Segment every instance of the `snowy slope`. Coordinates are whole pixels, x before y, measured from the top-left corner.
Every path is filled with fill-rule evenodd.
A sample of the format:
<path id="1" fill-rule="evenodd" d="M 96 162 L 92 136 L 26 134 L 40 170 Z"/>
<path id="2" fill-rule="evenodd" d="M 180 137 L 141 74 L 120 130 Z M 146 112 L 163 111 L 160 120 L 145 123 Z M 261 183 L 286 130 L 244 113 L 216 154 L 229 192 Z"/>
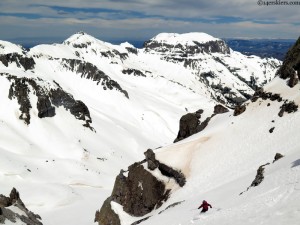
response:
<path id="1" fill-rule="evenodd" d="M 252 76 L 258 86 L 272 78 L 280 62 L 273 59 L 262 59 L 255 57 L 247 57 L 231 50 L 227 53 L 215 52 L 198 52 L 193 57 L 193 66 L 186 66 L 187 59 L 184 55 L 181 62 L 165 55 L 156 49 L 136 49 L 128 43 L 118 46 L 98 40 L 84 33 L 79 33 L 72 36 L 61 44 L 39 45 L 27 51 L 16 45 L 6 42 L 0 42 L 0 141 L 1 160 L 0 169 L 1 193 L 8 193 L 14 186 L 20 191 L 23 200 L 28 208 L 41 216 L 44 224 L 92 224 L 94 217 L 94 212 L 111 192 L 115 176 L 119 170 L 140 159 L 147 148 L 154 148 L 172 143 L 178 130 L 178 122 L 181 116 L 187 112 L 193 112 L 201 108 L 210 116 L 214 105 L 220 102 L 232 106 L 237 103 L 231 100 L 239 97 L 243 100 L 254 91 L 245 80 L 250 82 Z M 179 35 L 164 34 L 158 35 L 155 39 L 171 44 L 180 41 L 189 45 L 196 45 L 193 39 L 197 39 L 197 43 L 205 45 L 211 41 L 222 41 L 208 35 L 193 33 L 174 38 Z M 73 115 L 70 108 L 65 108 L 66 96 L 76 103 L 81 102 L 87 107 L 91 121 L 91 128 L 83 126 L 90 119 L 78 120 L 78 114 Z M 65 93 L 61 105 L 54 103 L 53 91 L 61 90 Z M 45 101 L 44 107 L 55 111 L 55 115 L 47 115 L 41 118 L 40 101 Z M 238 77 L 228 70 L 232 67 Z M 172 54 L 180 54 L 168 47 Z M 220 48 L 227 51 L 222 43 Z M 29 116 L 31 121 L 25 123 Z"/>
<path id="2" fill-rule="evenodd" d="M 300 165 L 299 136 L 297 131 L 300 125 L 299 112 L 291 113 L 284 113 L 283 118 L 278 115 L 282 102 L 260 99 L 255 102 L 249 102 L 245 112 L 238 116 L 234 117 L 231 112 L 214 117 L 205 130 L 182 141 L 155 151 L 158 160 L 183 172 L 187 178 L 187 184 L 180 189 L 174 185 L 171 197 L 164 206 L 152 213 L 151 217 L 142 224 L 246 224 L 298 224 L 300 217 L 300 208 L 299 204 L 300 194 Z M 299 84 L 292 89 L 286 85 L 286 82 L 278 77 L 264 88 L 265 92 L 278 93 L 283 99 L 294 101 L 296 105 L 300 105 Z M 265 167 L 265 178 L 261 184 L 246 191 L 255 177 L 258 167 L 267 163 L 271 163 Z M 113 209 L 120 214 L 122 224 L 129 224 L 140 219 L 131 217 L 122 211 L 118 205 L 114 205 Z M 197 209 L 205 198 L 213 207 L 208 213 L 200 215 Z M 273 158 L 278 151 L 285 157 L 273 163 Z M 162 210 L 173 203 L 182 203 L 168 209 L 159 215 Z M 275 128 L 273 134 L 269 131 L 273 126 Z"/>

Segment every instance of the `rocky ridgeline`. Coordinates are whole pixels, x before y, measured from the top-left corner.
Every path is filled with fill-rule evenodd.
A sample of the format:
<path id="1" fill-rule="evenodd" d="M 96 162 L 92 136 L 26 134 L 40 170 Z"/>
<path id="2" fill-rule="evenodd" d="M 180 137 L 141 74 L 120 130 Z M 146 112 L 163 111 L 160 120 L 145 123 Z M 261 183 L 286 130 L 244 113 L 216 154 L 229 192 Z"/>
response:
<path id="1" fill-rule="evenodd" d="M 120 220 L 118 216 L 111 207 L 111 201 L 115 202 L 123 206 L 123 210 L 127 213 L 133 216 L 143 216 L 155 209 L 159 208 L 168 198 L 171 190 L 166 188 L 165 183 L 154 176 L 150 171 L 158 169 L 162 175 L 175 180 L 180 187 L 184 186 L 186 181 L 185 176 L 180 172 L 156 160 L 154 152 L 149 149 L 145 153 L 145 160 L 135 163 L 128 167 L 128 171 L 121 170 L 119 175 L 116 178 L 114 187 L 111 195 L 103 204 L 100 210 L 96 212 L 95 221 L 100 225 L 120 225 Z M 147 165 L 148 170 L 144 169 Z"/>
<path id="2" fill-rule="evenodd" d="M 285 112 L 288 113 L 293 113 L 298 111 L 298 105 L 296 105 L 294 101 L 291 101 L 287 99 L 283 99 L 280 95 L 280 94 L 268 92 L 266 92 L 262 89 L 264 88 L 259 88 L 254 94 L 251 99 L 252 102 L 256 102 L 258 99 L 275 101 L 279 102 L 283 102 L 281 106 L 280 105 L 280 110 L 278 114 L 279 118 L 283 116 Z M 237 105 L 234 110 L 234 116 L 237 116 L 245 112 L 247 107 L 246 108 L 247 104 L 240 104 L 242 105 Z"/>
<path id="3" fill-rule="evenodd" d="M 270 163 L 266 163 L 266 164 L 261 165 L 257 170 L 255 178 L 252 182 L 250 186 L 244 191 L 239 194 L 241 195 L 246 192 L 252 187 L 254 187 L 258 186 L 262 183 L 265 178 L 264 176 L 265 168 L 265 167 L 270 165 Z M 274 163 L 285 156 L 281 155 L 283 154 L 277 153 L 276 153 L 274 157 L 273 163 Z"/>
<path id="4" fill-rule="evenodd" d="M 84 78 L 97 82 L 97 85 L 101 84 L 101 87 L 105 90 L 113 90 L 113 89 L 121 92 L 125 97 L 129 98 L 127 91 L 121 88 L 121 86 L 116 81 L 112 79 L 102 71 L 100 70 L 94 65 L 90 63 L 75 59 L 62 59 L 62 65 L 65 69 L 69 70 L 78 74 L 83 78 Z"/>
<path id="5" fill-rule="evenodd" d="M 19 192 L 14 188 L 13 188 L 9 196 L 10 197 L 7 197 L 1 194 L 0 197 L 0 224 L 11 224 L 18 223 L 16 224 L 36 225 L 42 225 L 41 218 L 39 215 L 35 214 L 27 209 L 25 205 L 21 200 Z M 19 222 L 21 221 L 22 223 Z"/>
<path id="6" fill-rule="evenodd" d="M 179 129 L 178 134 L 175 140 L 174 139 L 174 143 L 182 140 L 205 129 L 209 122 L 215 115 L 225 113 L 229 111 L 227 108 L 222 105 L 217 105 L 214 107 L 214 111 L 212 115 L 208 117 L 202 122 L 200 121 L 201 117 L 201 115 L 204 111 L 201 109 L 197 111 L 194 113 L 189 113 L 181 117 L 179 124 Z"/>
<path id="7" fill-rule="evenodd" d="M 144 42 L 143 47 L 144 48 L 146 52 L 155 51 L 155 52 L 164 53 L 169 52 L 171 48 L 172 49 L 174 54 L 178 55 L 182 59 L 186 58 L 191 55 L 193 55 L 201 53 L 218 53 L 227 54 L 231 53 L 229 48 L 223 40 L 207 41 L 209 42 L 202 43 L 195 41 L 194 41 L 192 45 L 184 45 L 180 43 L 178 43 L 175 45 L 151 39 L 151 40 Z"/>
<path id="8" fill-rule="evenodd" d="M 287 79 L 287 85 L 292 88 L 299 82 L 300 74 L 300 37 L 293 46 L 287 53 L 282 65 L 279 69 L 276 74 L 281 78 L 285 80 Z M 258 88 L 253 95 L 251 99 L 252 102 L 256 102 L 259 99 L 265 100 L 270 99 L 268 100 L 282 102 L 284 103 L 281 106 L 279 112 L 277 116 L 282 117 L 286 111 L 286 113 L 293 113 L 298 111 L 298 105 L 293 101 L 287 100 L 289 99 L 284 99 L 277 93 L 265 92 L 263 88 Z M 246 111 L 246 104 L 243 104 L 236 106 L 234 112 L 234 116 L 237 116 L 241 114 Z"/>
<path id="9" fill-rule="evenodd" d="M 97 51 L 100 49 L 93 49 L 93 45 L 96 40 L 91 38 L 89 35 L 84 32 L 79 32 L 73 37 L 77 37 L 73 40 L 67 40 L 63 42 L 64 45 L 68 45 L 71 46 L 76 49 L 83 49 L 87 50 L 88 49 L 95 54 L 98 55 L 98 54 L 103 57 L 110 58 L 118 58 L 121 60 L 125 60 L 129 57 L 128 53 L 121 53 L 117 50 L 115 49 L 109 50 L 105 50 Z M 132 48 L 128 48 L 127 50 L 135 54 L 136 54 L 136 49 Z M 77 50 L 75 55 L 80 56 L 80 54 Z M 85 36 L 87 39 L 91 39 L 88 41 L 84 40 Z"/>
<path id="10" fill-rule="evenodd" d="M 11 53 L 7 54 L 4 54 L 0 55 L 0 62 L 2 62 L 4 66 L 8 67 L 11 64 L 15 62 L 18 68 L 22 68 L 25 70 L 30 70 L 34 69 L 35 63 L 34 59 L 30 57 L 27 57 L 23 55 L 21 55 L 17 53 Z"/>
<path id="11" fill-rule="evenodd" d="M 150 39 L 149 41 L 144 42 L 143 47 L 145 52 L 154 52 L 161 55 L 162 59 L 172 62 L 177 63 L 181 63 L 182 61 L 184 67 L 192 69 L 199 69 L 199 64 L 203 61 L 196 55 L 203 54 L 208 54 L 215 53 L 228 54 L 230 53 L 230 49 L 223 40 L 219 40 L 209 41 L 202 43 L 195 41 L 191 44 L 183 44 L 179 43 L 175 44 L 171 44 L 167 42 L 162 41 L 158 41 L 154 39 Z"/>
<path id="12" fill-rule="evenodd" d="M 293 46 L 287 53 L 284 60 L 282 65 L 280 69 L 277 71 L 277 75 L 278 75 L 283 79 L 288 79 L 287 83 L 291 88 L 298 84 L 300 77 L 300 37 Z"/>
<path id="13" fill-rule="evenodd" d="M 55 82 L 51 83 L 45 81 L 39 78 L 29 78 L 13 76 L 13 75 L 5 73 L 0 73 L 0 76 L 6 77 L 10 81 L 11 85 L 9 90 L 8 97 L 10 100 L 16 99 L 20 107 L 20 114 L 19 119 L 24 121 L 29 126 L 31 118 L 30 111 L 33 106 L 30 98 L 30 94 L 37 96 L 37 102 L 36 107 L 38 111 L 38 118 L 54 117 L 56 114 L 56 107 L 62 106 L 72 114 L 76 119 L 84 121 L 83 126 L 93 129 L 91 126 L 92 120 L 88 108 L 82 101 L 73 99 L 73 96 L 67 93 Z"/>

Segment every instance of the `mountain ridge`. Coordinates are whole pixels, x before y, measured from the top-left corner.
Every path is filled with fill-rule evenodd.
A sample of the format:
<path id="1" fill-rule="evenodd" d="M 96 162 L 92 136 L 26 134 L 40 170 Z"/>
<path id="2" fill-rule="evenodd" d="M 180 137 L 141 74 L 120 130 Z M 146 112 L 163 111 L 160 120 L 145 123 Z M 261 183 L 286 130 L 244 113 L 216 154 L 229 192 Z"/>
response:
<path id="1" fill-rule="evenodd" d="M 153 149 L 171 144 L 177 136 L 179 120 L 183 114 L 195 112 L 202 108 L 201 120 L 211 116 L 216 104 L 221 104 L 232 112 L 231 108 L 250 98 L 255 89 L 273 78 L 281 62 L 273 59 L 262 59 L 258 57 L 247 57 L 234 51 L 214 52 L 201 52 L 201 48 L 210 49 L 208 45 L 203 46 L 198 40 L 196 52 L 191 49 L 187 49 L 194 56 L 180 56 L 184 50 L 179 47 L 179 52 L 173 52 L 174 48 L 166 49 L 176 57 L 166 58 L 166 51 L 162 53 L 148 52 L 144 49 L 137 49 L 128 44 L 118 46 L 103 42 L 83 33 L 78 33 L 68 39 L 63 44 L 40 45 L 28 50 L 8 44 L 8 50 L 3 44 L 0 50 L 0 106 L 1 134 L 0 147 L 2 155 L 0 165 L 3 190 L 7 192 L 14 186 L 19 190 L 26 205 L 39 214 L 47 224 L 68 224 L 70 211 L 75 212 L 79 210 L 87 216 L 75 215 L 72 224 L 87 224 L 93 220 L 95 211 L 110 193 L 114 181 L 113 177 L 121 169 L 143 158 L 143 152 L 147 149 Z M 167 163 L 161 162 L 160 167 L 164 174 L 176 174 L 176 168 L 172 170 L 166 167 Z"/>

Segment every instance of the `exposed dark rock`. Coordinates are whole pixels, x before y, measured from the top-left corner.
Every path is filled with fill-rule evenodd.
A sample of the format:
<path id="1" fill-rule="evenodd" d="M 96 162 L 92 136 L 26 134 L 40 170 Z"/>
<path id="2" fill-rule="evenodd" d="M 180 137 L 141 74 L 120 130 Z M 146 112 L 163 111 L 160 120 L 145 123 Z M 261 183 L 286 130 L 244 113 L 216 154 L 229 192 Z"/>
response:
<path id="1" fill-rule="evenodd" d="M 121 223 L 119 218 L 117 214 L 112 210 L 111 205 L 112 198 L 110 196 L 109 198 L 105 200 L 100 210 L 101 211 L 96 211 L 94 222 L 98 222 L 99 225 L 120 225 Z"/>
<path id="2" fill-rule="evenodd" d="M 178 134 L 174 142 L 175 143 L 184 139 L 192 135 L 200 132 L 204 130 L 207 126 L 209 122 L 216 114 L 214 113 L 210 116 L 208 117 L 202 122 L 199 120 L 203 112 L 202 108 L 194 113 L 189 113 L 181 117 L 180 121 Z M 221 110 L 219 111 L 222 112 L 225 110 L 220 108 L 222 107 L 216 106 L 215 108 L 215 111 Z"/>
<path id="3" fill-rule="evenodd" d="M 214 114 L 221 114 L 225 113 L 229 111 L 227 108 L 222 105 L 219 104 L 215 106 L 214 109 Z"/>
<path id="4" fill-rule="evenodd" d="M 101 210 L 96 212 L 95 221 L 100 225 L 114 224 L 113 221 L 118 225 L 121 223 L 117 218 L 118 217 L 111 208 L 110 204 L 113 201 L 123 206 L 124 211 L 133 216 L 143 216 L 155 209 L 159 208 L 168 198 L 170 194 L 170 190 L 165 188 L 165 184 L 154 176 L 144 168 L 143 164 L 148 162 L 148 167 L 152 170 L 159 169 L 163 175 L 172 178 L 182 187 L 185 183 L 185 178 L 182 173 L 156 160 L 154 152 L 150 148 L 145 152 L 146 160 L 136 163 L 128 167 L 128 173 L 127 177 L 124 175 L 125 171 L 121 170 L 119 175 L 116 178 L 114 187 L 111 196 L 106 200 L 101 208 Z M 145 220 L 145 219 L 137 221 L 133 224 L 137 224 Z"/>
<path id="5" fill-rule="evenodd" d="M 179 130 L 177 137 L 174 142 L 177 142 L 194 134 L 197 133 L 197 128 L 199 124 L 199 121 L 196 113 L 189 113 L 181 117 L 180 121 Z"/>
<path id="6" fill-rule="evenodd" d="M 251 187 L 255 187 L 259 185 L 264 179 L 264 169 L 266 168 L 263 168 L 271 163 L 267 163 L 263 165 L 262 165 L 258 168 L 257 173 L 255 178 L 252 182 L 250 186 L 244 191 L 239 194 L 241 195 L 245 192 L 249 190 Z"/>
<path id="7" fill-rule="evenodd" d="M 294 104 L 296 103 L 292 101 L 288 102 L 287 103 L 287 99 L 281 107 L 281 109 L 279 113 L 278 114 L 281 118 L 284 114 L 284 112 L 290 113 L 297 112 L 298 110 L 298 105 Z"/>
<path id="8" fill-rule="evenodd" d="M 38 98 L 37 107 L 39 112 L 38 113 L 38 117 L 40 118 L 51 117 L 55 116 L 55 107 L 53 107 L 48 96 L 39 96 Z"/>
<path id="9" fill-rule="evenodd" d="M 177 202 L 174 203 L 168 206 L 163 210 L 158 213 L 160 214 L 169 209 L 170 208 L 172 208 L 184 202 L 184 199 L 183 201 Z"/>
<path id="10" fill-rule="evenodd" d="M 8 54 L 0 55 L 0 60 L 7 68 L 10 62 L 11 63 L 16 63 L 16 64 L 19 68 L 22 67 L 25 69 L 23 70 L 29 70 L 34 68 L 35 64 L 35 62 L 33 58 L 31 58 L 21 55 L 17 53 L 10 53 Z"/>
<path id="11" fill-rule="evenodd" d="M 5 195 L 0 195 L 0 224 L 4 224 L 6 220 L 10 221 L 10 223 L 16 223 L 18 218 L 20 220 L 25 224 L 28 225 L 42 225 L 41 220 L 40 222 L 41 218 L 39 215 L 35 214 L 27 209 L 21 199 L 19 193 L 14 187 L 11 192 L 9 197 L 3 196 Z M 19 212 L 15 212 L 11 209 L 7 208 L 8 207 L 13 206 L 12 205 L 16 207 L 24 213 L 26 215 L 20 215 Z"/>
<path id="12" fill-rule="evenodd" d="M 186 179 L 185 177 L 181 172 L 174 169 L 158 161 L 155 157 L 155 153 L 150 149 L 148 149 L 144 154 L 146 158 L 148 169 L 153 170 L 157 168 L 160 170 L 163 175 L 172 178 L 174 178 L 180 187 L 182 187 L 185 185 Z"/>
<path id="13" fill-rule="evenodd" d="M 280 78 L 285 79 L 289 78 L 288 85 L 291 87 L 293 87 L 298 83 L 300 74 L 300 37 L 293 46 L 293 47 L 290 48 L 286 55 L 282 65 L 276 74 L 280 76 Z"/>
<path id="14" fill-rule="evenodd" d="M 130 53 L 132 53 L 136 55 L 138 54 L 138 50 L 136 48 L 130 47 L 126 47 L 126 50 Z"/>
<path id="15" fill-rule="evenodd" d="M 98 83 L 97 84 L 97 85 L 101 84 L 104 90 L 108 90 L 107 89 L 111 90 L 115 89 L 115 90 L 119 91 L 125 95 L 125 97 L 129 98 L 127 91 L 123 90 L 119 84 L 114 80 L 112 79 L 102 71 L 100 70 L 94 65 L 90 63 L 75 59 L 62 59 L 62 65 L 69 70 L 81 75 L 82 78 L 84 78 L 92 80 Z"/>
<path id="16" fill-rule="evenodd" d="M 121 60 L 124 60 L 128 58 L 129 57 L 127 53 L 121 53 L 118 51 L 114 49 L 114 50 L 111 51 L 116 55 L 119 56 Z"/>
<path id="17" fill-rule="evenodd" d="M 200 109 L 196 111 L 196 115 L 199 120 L 201 118 L 201 114 L 205 111 L 201 109 Z"/>
<path id="18" fill-rule="evenodd" d="M 246 111 L 246 106 L 244 103 L 243 105 L 239 105 L 235 107 L 234 112 L 234 114 L 232 115 L 237 116 L 241 114 Z"/>
<path id="19" fill-rule="evenodd" d="M 184 186 L 186 182 L 186 178 L 185 177 L 181 171 L 178 171 L 170 167 L 165 164 L 161 163 L 159 163 L 159 169 L 163 175 L 172 178 L 174 178 L 176 182 L 177 182 L 180 187 L 182 187 Z"/>
<path id="20" fill-rule="evenodd" d="M 169 190 L 165 190 L 165 186 L 164 183 L 158 180 L 139 163 L 135 163 L 128 168 L 128 177 L 126 177 L 122 174 L 118 175 L 116 179 L 115 185 L 113 189 L 112 195 L 112 200 L 115 201 L 123 206 L 123 210 L 131 215 L 136 216 L 142 216 L 152 211 L 155 207 L 158 208 L 161 206 L 162 202 L 166 200 L 169 194 Z"/>
<path id="21" fill-rule="evenodd" d="M 197 133 L 203 131 L 207 126 L 211 119 L 211 118 L 215 116 L 215 114 L 213 114 L 209 117 L 207 117 L 201 124 L 201 120 L 199 123 L 199 126 L 197 128 Z"/>
<path id="22" fill-rule="evenodd" d="M 291 73 L 290 78 L 288 82 L 288 86 L 292 88 L 296 85 L 298 84 L 299 80 L 298 76 L 295 72 L 294 74 L 292 74 Z"/>
<path id="23" fill-rule="evenodd" d="M 284 157 L 282 154 L 278 153 L 277 152 L 274 158 L 273 163 L 278 160 Z"/>
<path id="24" fill-rule="evenodd" d="M 135 76 L 139 76 L 146 77 L 146 76 L 142 71 L 135 69 L 125 69 L 121 71 L 123 72 L 121 73 L 130 75 L 133 74 Z"/>
<path id="25" fill-rule="evenodd" d="M 11 76 L 6 77 L 11 81 L 12 79 L 13 81 L 10 87 L 8 97 L 11 101 L 14 98 L 16 98 L 20 106 L 19 111 L 20 109 L 21 114 L 19 117 L 20 120 L 24 120 L 25 124 L 27 124 L 27 126 L 30 122 L 30 109 L 32 108 L 29 97 L 30 90 L 25 78 L 23 79 Z"/>
<path id="26" fill-rule="evenodd" d="M 84 126 L 88 127 L 92 129 L 90 125 L 92 122 L 88 108 L 82 101 L 73 99 L 73 96 L 65 92 L 60 88 L 60 87 L 56 89 L 52 89 L 50 93 L 50 97 L 53 104 L 57 107 L 63 106 L 66 109 L 73 115 L 74 115 L 76 119 L 85 121 L 85 122 Z"/>
<path id="27" fill-rule="evenodd" d="M 275 128 L 276 127 L 272 127 L 269 131 L 270 133 L 274 133 L 273 132 Z"/>
<path id="28" fill-rule="evenodd" d="M 141 223 L 145 221 L 151 217 L 152 216 L 147 216 L 149 217 L 146 217 L 131 224 L 132 225 L 136 225 Z"/>
<path id="29" fill-rule="evenodd" d="M 298 105 L 295 104 L 295 102 L 284 99 L 278 94 L 269 92 L 263 92 L 265 91 L 261 88 L 254 93 L 254 94 L 251 100 L 253 102 L 257 101 L 260 98 L 264 100 L 270 99 L 268 100 L 280 102 L 284 101 L 283 105 L 280 107 L 281 109 L 279 113 L 278 114 L 281 118 L 284 114 L 284 112 L 291 113 L 296 112 L 298 109 Z M 270 104 L 269 102 L 268 106 Z"/>
<path id="30" fill-rule="evenodd" d="M 163 53 L 171 51 L 181 55 L 181 57 L 186 57 L 187 59 L 188 55 L 192 55 L 202 53 L 220 53 L 227 54 L 231 53 L 229 48 L 224 41 L 220 40 L 215 41 L 211 41 L 204 43 L 200 43 L 196 41 L 194 41 L 194 45 L 185 45 L 179 44 L 173 45 L 163 42 L 158 42 L 154 40 L 148 40 L 150 41 L 146 41 L 143 45 L 144 49 L 149 52 L 149 51 L 154 50 L 154 51 Z"/>
<path id="31" fill-rule="evenodd" d="M 250 99 L 250 96 L 249 95 L 243 96 L 245 95 L 243 92 L 239 92 L 239 94 L 233 91 L 232 90 L 232 89 L 221 84 L 210 84 L 210 86 L 214 91 L 214 92 L 218 93 L 226 99 L 228 107 L 229 106 L 235 106 L 239 104 L 241 104 L 246 101 L 249 96 Z M 216 98 L 215 99 L 220 102 L 221 102 L 220 99 Z M 242 96 L 239 96 L 240 93 Z"/>
<path id="32" fill-rule="evenodd" d="M 32 107 L 29 97 L 29 93 L 33 92 L 32 94 L 36 95 L 37 99 L 37 103 L 38 115 L 39 118 L 51 117 L 55 116 L 55 107 L 63 106 L 67 110 L 77 119 L 85 122 L 84 126 L 93 129 L 91 126 L 92 120 L 88 109 L 86 105 L 81 101 L 73 99 L 73 96 L 67 93 L 54 81 L 54 88 L 49 88 L 48 85 L 41 85 L 41 83 L 47 84 L 46 82 L 40 79 L 29 78 L 21 77 L 21 78 L 7 74 L 0 74 L 1 75 L 6 77 L 11 83 L 9 91 L 9 99 L 16 98 L 20 107 L 19 109 L 21 113 L 19 119 L 23 120 L 27 125 L 30 124 L 30 110 Z"/>
<path id="33" fill-rule="evenodd" d="M 253 187 L 257 186 L 263 181 L 264 177 L 264 168 L 265 166 L 271 164 L 269 163 L 262 165 L 258 168 L 257 173 L 255 178 L 251 184 L 250 186 Z"/>
<path id="34" fill-rule="evenodd" d="M 263 88 L 258 88 L 260 89 L 257 89 L 251 99 L 252 102 L 255 102 L 260 98 L 264 100 L 267 100 L 268 99 L 272 101 L 276 101 L 281 102 L 283 100 L 281 96 L 279 94 L 268 92 L 264 92 Z"/>
<path id="35" fill-rule="evenodd" d="M 147 163 L 148 169 L 153 170 L 159 167 L 159 162 L 157 159 L 156 161 L 155 154 L 151 149 L 149 149 L 145 152 L 144 153 Z"/>

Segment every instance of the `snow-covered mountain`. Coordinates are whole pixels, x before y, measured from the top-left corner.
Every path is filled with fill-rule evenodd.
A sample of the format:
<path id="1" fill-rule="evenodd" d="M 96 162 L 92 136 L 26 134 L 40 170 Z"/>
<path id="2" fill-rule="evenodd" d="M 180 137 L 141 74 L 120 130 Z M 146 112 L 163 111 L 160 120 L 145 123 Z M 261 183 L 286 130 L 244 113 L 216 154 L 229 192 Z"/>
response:
<path id="1" fill-rule="evenodd" d="M 142 158 L 144 150 L 167 145 L 173 142 L 178 133 L 178 122 L 182 116 L 188 112 L 192 113 L 202 108 L 200 121 L 211 117 L 216 104 L 233 107 L 249 99 L 255 89 L 272 80 L 281 62 L 274 59 L 264 59 L 254 56 L 245 56 L 228 48 L 223 41 L 203 33 L 177 34 L 160 34 L 145 43 L 145 48 L 137 49 L 128 43 L 124 43 L 118 46 L 98 40 L 90 35 L 81 32 L 70 37 L 61 44 L 39 45 L 27 50 L 17 45 L 0 40 L 0 148 L 1 156 L 0 167 L 1 193 L 8 193 L 14 187 L 21 192 L 23 201 L 29 209 L 41 216 L 44 224 L 92 224 L 95 211 L 110 193 L 113 187 L 114 177 L 121 169 Z"/>
<path id="2" fill-rule="evenodd" d="M 288 53 L 282 66 L 277 72 L 278 76 L 262 88 L 256 91 L 251 99 L 242 105 L 236 107 L 234 111 L 223 112 L 211 118 L 207 126 L 198 133 L 176 143 L 154 150 L 146 150 L 145 159 L 128 167 L 128 171 L 121 171 L 117 178 L 111 195 L 103 204 L 101 210 L 96 212 L 96 220 L 101 224 L 165 224 L 207 224 L 211 225 L 222 224 L 273 224 L 277 225 L 286 224 L 295 225 L 299 223 L 300 215 L 300 164 L 299 137 L 300 115 L 298 110 L 300 102 L 299 88 L 300 44 L 300 38 Z M 207 213 L 200 214 L 198 208 L 205 198 L 213 207 Z"/>

